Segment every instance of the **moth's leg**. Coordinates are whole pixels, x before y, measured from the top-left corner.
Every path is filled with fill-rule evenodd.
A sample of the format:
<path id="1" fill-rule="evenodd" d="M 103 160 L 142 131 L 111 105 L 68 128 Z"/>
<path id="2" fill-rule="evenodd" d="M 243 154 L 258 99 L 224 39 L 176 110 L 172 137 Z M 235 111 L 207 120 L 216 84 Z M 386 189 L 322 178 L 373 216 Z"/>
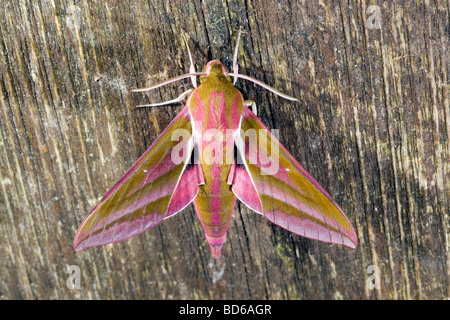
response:
<path id="1" fill-rule="evenodd" d="M 237 77 L 239 67 L 237 61 L 238 49 L 240 40 L 241 32 L 241 27 L 240 27 L 237 40 L 233 57 L 233 73 L 235 74 L 233 82 L 233 85 L 235 85 L 237 81 L 238 78 Z"/>
<path id="2" fill-rule="evenodd" d="M 252 112 L 256 115 L 257 115 L 257 111 L 256 104 L 254 101 L 250 100 L 245 100 L 244 103 L 245 103 L 247 107 L 251 108 Z"/>
<path id="3" fill-rule="evenodd" d="M 186 38 L 183 32 L 182 33 L 183 37 L 187 48 L 190 61 L 190 66 L 189 73 L 196 73 L 195 68 L 192 57 L 188 43 Z M 196 78 L 197 77 L 193 76 L 191 78 L 192 85 L 193 83 L 194 88 L 197 88 L 197 83 Z"/>
<path id="4" fill-rule="evenodd" d="M 177 103 L 182 101 L 187 95 L 191 93 L 193 89 L 189 89 L 181 94 L 180 96 L 174 99 L 159 103 L 144 105 L 139 105 L 136 107 L 150 107 L 166 105 Z"/>

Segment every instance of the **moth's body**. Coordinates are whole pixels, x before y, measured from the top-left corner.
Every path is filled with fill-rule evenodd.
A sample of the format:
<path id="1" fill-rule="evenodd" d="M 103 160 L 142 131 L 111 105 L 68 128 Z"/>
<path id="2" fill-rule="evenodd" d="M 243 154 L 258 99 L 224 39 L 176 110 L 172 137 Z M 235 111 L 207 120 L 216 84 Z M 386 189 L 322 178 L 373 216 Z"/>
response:
<path id="1" fill-rule="evenodd" d="M 201 166 L 204 177 L 204 184 L 200 185 L 197 196 L 193 201 L 198 217 L 201 222 L 212 251 L 215 256 L 219 256 L 221 247 L 225 240 L 228 227 L 235 206 L 236 198 L 229 184 L 222 182 L 227 181 L 232 165 L 227 157 L 233 151 L 234 143 L 225 138 L 232 139 L 230 132 L 239 129 L 239 121 L 244 109 L 244 101 L 241 94 L 224 74 L 225 70 L 222 64 L 216 60 L 212 60 L 205 68 L 206 76 L 199 87 L 191 94 L 188 103 L 194 126 L 194 137 L 206 137 L 208 132 L 212 133 L 217 132 L 223 137 L 222 148 L 211 148 L 214 139 L 203 139 L 196 144 L 201 146 L 202 153 Z M 221 156 L 214 153 L 214 149 L 223 150 Z"/>

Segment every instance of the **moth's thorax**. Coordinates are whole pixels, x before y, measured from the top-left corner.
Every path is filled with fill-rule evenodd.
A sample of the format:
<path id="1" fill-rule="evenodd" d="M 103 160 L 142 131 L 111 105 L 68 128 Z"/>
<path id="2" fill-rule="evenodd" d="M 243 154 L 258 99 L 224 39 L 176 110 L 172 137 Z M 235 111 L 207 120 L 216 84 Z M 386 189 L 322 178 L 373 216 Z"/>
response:
<path id="1" fill-rule="evenodd" d="M 193 120 L 195 124 L 195 130 L 199 133 L 203 133 L 210 129 L 218 129 L 224 133 L 228 129 L 237 129 L 241 115 L 244 110 L 243 98 L 240 92 L 233 85 L 228 76 L 226 76 L 227 72 L 223 64 L 217 60 L 211 60 L 205 67 L 203 72 L 208 73 L 201 79 L 201 83 L 194 91 L 189 99 L 188 103 Z"/>

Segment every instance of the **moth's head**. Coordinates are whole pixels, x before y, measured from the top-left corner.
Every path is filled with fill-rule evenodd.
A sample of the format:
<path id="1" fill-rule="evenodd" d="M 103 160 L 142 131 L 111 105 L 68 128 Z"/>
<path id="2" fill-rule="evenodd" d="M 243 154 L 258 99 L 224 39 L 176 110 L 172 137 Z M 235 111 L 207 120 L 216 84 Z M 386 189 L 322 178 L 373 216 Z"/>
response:
<path id="1" fill-rule="evenodd" d="M 229 77 L 228 76 L 228 72 L 223 64 L 218 60 L 212 60 L 210 61 L 209 61 L 205 67 L 204 67 L 202 72 L 206 73 L 206 75 L 200 77 L 200 82 L 202 83 L 206 78 L 211 77 L 222 77 L 226 78 L 230 81 L 231 81 Z"/>

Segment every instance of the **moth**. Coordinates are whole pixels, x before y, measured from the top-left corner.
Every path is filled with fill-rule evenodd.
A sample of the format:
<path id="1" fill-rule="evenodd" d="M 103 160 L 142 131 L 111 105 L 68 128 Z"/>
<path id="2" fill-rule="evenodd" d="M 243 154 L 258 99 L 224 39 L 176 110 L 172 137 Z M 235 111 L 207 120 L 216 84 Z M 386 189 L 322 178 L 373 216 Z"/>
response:
<path id="1" fill-rule="evenodd" d="M 300 236 L 355 248 L 357 244 L 357 236 L 351 223 L 337 203 L 332 198 L 294 158 L 257 117 L 255 102 L 244 100 L 242 93 L 235 86 L 237 79 L 248 80 L 288 100 L 298 101 L 251 77 L 238 73 L 237 57 L 239 41 L 241 34 L 240 30 L 233 58 L 233 72 L 229 73 L 223 64 L 217 60 L 209 61 L 201 72 L 196 73 L 189 48 L 185 39 L 191 65 L 188 73 L 147 88 L 130 90 L 136 92 L 148 91 L 190 77 L 194 88 L 188 90 L 175 99 L 145 106 L 157 106 L 181 102 L 187 97 L 185 106 L 156 140 L 107 193 L 82 222 L 76 234 L 73 244 L 75 251 L 124 240 L 139 234 L 181 211 L 192 202 L 203 228 L 213 256 L 219 259 L 237 198 L 253 211 L 261 214 L 271 222 Z M 197 86 L 197 76 L 201 82 Z"/>

